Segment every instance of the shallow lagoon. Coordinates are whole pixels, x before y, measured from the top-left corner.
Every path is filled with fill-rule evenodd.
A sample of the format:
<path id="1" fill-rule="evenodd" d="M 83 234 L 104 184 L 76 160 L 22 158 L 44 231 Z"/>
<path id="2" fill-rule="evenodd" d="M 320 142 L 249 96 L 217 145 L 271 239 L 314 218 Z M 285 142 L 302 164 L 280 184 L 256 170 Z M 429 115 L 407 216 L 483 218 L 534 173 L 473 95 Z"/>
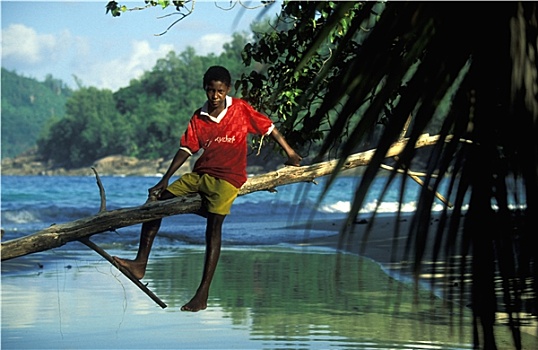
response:
<path id="1" fill-rule="evenodd" d="M 199 283 L 204 250 L 191 247 L 157 252 L 152 258 L 144 283 L 169 306 L 164 310 L 104 260 L 90 252 L 62 250 L 38 254 L 6 262 L 2 266 L 2 349 L 86 349 L 133 348 L 156 349 L 304 349 L 321 348 L 386 349 L 458 349 L 471 348 L 469 310 L 449 307 L 443 301 L 424 290 L 415 294 L 410 286 L 397 282 L 386 275 L 375 262 L 349 254 L 336 254 L 331 250 L 297 248 L 280 246 L 258 248 L 224 248 L 212 288 L 208 309 L 197 313 L 186 313 L 178 310 L 189 299 Z M 464 326 L 459 328 L 460 311 Z"/>

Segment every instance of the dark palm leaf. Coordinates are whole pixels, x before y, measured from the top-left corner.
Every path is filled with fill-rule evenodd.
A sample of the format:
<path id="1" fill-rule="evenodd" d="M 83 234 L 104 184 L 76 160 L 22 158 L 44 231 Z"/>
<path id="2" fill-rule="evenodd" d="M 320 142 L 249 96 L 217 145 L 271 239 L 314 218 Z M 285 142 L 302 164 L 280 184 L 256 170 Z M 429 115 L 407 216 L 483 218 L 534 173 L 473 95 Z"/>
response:
<path id="1" fill-rule="evenodd" d="M 299 82 L 307 67 L 318 66 L 313 84 L 306 84 L 300 102 L 282 125 L 302 125 L 302 133 L 308 135 L 328 122 L 330 126 L 318 156 L 323 157 L 346 135 L 345 141 L 340 147 L 341 164 L 383 122 L 384 128 L 375 146 L 377 151 L 357 188 L 348 223 L 352 222 L 361 208 L 366 194 L 391 144 L 400 138 L 411 115 L 408 146 L 396 162 L 396 168 L 410 169 L 417 156 L 413 145 L 430 126 L 444 99 L 451 100 L 450 108 L 444 112 L 439 130 L 440 142 L 432 148 L 426 163 L 428 175 L 411 227 L 407 249 L 414 255 L 416 276 L 420 271 L 426 250 L 431 246 L 433 259 L 452 261 L 453 256 L 461 255 L 460 274 L 472 273 L 470 304 L 477 324 L 475 345 L 485 348 L 495 348 L 494 325 L 496 312 L 506 313 L 514 336 L 515 348 L 522 348 L 518 330 L 522 321 L 537 316 L 537 273 L 535 264 L 538 253 L 531 242 L 538 231 L 538 98 L 537 49 L 538 29 L 537 4 L 532 2 L 506 2 L 485 4 L 424 2 L 350 3 L 291 2 L 284 5 L 283 12 L 294 15 L 296 25 L 280 32 L 295 40 L 296 48 L 281 52 L 280 61 L 267 62 L 280 66 L 273 77 L 278 81 L 279 92 L 286 88 L 286 69 L 294 68 L 294 82 Z M 450 180 L 449 195 L 454 208 L 443 212 L 435 232 L 431 232 L 431 210 L 435 192 L 443 178 Z M 347 17 L 348 30 L 334 40 L 329 39 Z M 317 20 L 315 35 L 302 40 L 299 32 L 311 30 L 312 20 Z M 376 24 L 365 33 L 364 29 L 374 10 L 379 16 Z M 320 54 L 325 45 L 331 48 L 330 54 Z M 336 110 L 338 117 L 331 121 L 329 115 Z M 463 208 L 468 197 L 468 211 Z"/>

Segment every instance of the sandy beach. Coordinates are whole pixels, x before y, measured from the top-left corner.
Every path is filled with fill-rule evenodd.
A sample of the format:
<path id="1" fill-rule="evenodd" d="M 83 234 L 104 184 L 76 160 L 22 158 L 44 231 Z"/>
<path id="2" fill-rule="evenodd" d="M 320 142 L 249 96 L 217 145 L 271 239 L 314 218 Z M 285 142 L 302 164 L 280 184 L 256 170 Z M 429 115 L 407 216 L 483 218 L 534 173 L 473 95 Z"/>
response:
<path id="1" fill-rule="evenodd" d="M 306 245 L 319 246 L 324 246 L 364 256 L 381 263 L 389 263 L 394 259 L 399 260 L 406 259 L 404 250 L 409 228 L 412 218 L 410 214 L 404 214 L 397 223 L 394 216 L 380 216 L 373 218 L 359 218 L 348 228 L 348 232 L 342 237 L 339 233 L 344 229 L 345 220 L 313 220 L 308 222 L 289 225 L 289 229 L 304 229 L 307 235 L 311 231 L 333 231 L 334 235 L 318 238 L 306 238 L 302 243 Z M 438 220 L 435 216 L 431 221 L 430 225 L 434 228 Z M 398 224 L 398 234 L 395 246 L 394 231 Z M 368 233 L 368 227 L 369 223 L 373 225 Z"/>
<path id="2" fill-rule="evenodd" d="M 300 245 L 310 247 L 329 247 L 337 251 L 355 254 L 368 258 L 380 265 L 384 272 L 402 282 L 413 284 L 417 283 L 421 287 L 432 291 L 435 295 L 453 303 L 463 309 L 468 309 L 470 305 L 470 284 L 467 277 L 470 272 L 469 261 L 462 269 L 461 258 L 459 254 L 448 257 L 441 254 L 434 258 L 432 243 L 426 245 L 420 269 L 417 274 L 418 279 L 414 278 L 413 266 L 414 256 L 413 247 L 408 248 L 406 244 L 408 240 L 412 216 L 404 215 L 397 223 L 394 217 L 384 216 L 375 217 L 372 228 L 368 228 L 370 219 L 359 219 L 346 229 L 344 221 L 337 221 L 323 220 L 289 226 L 292 228 L 304 228 L 307 232 L 319 230 L 336 232 L 330 236 L 305 239 Z M 526 321 L 519 327 L 524 334 L 529 335 L 530 349 L 538 348 L 538 323 L 536 317 L 529 315 L 524 315 Z M 434 236 L 439 220 L 438 215 L 434 215 L 430 223 L 431 229 L 430 234 Z M 498 313 L 498 324 L 506 324 L 509 315 Z M 465 286 L 462 294 L 460 286 Z"/>
<path id="3" fill-rule="evenodd" d="M 292 225 L 288 228 L 296 229 L 301 228 L 307 232 L 320 231 L 334 231 L 333 235 L 323 237 L 305 238 L 300 244 L 304 246 L 310 246 L 329 247 L 337 251 L 352 253 L 368 258 L 378 263 L 392 275 L 399 275 L 403 279 L 411 277 L 414 258 L 414 250 L 412 245 L 408 247 L 409 229 L 412 219 L 411 215 L 403 215 L 397 223 L 393 216 L 380 216 L 373 219 L 359 219 L 346 229 L 344 220 L 340 221 L 330 220 L 315 220 L 307 223 Z M 453 280 L 460 277 L 456 275 L 446 276 L 441 271 L 449 258 L 441 256 L 436 259 L 437 271 L 432 271 L 433 257 L 432 245 L 428 244 L 425 249 L 423 258 L 424 262 L 420 276 L 425 280 L 430 278 L 438 287 L 447 278 Z M 430 223 L 432 236 L 438 222 L 437 217 L 433 217 Z M 373 225 L 370 229 L 369 224 Z"/>

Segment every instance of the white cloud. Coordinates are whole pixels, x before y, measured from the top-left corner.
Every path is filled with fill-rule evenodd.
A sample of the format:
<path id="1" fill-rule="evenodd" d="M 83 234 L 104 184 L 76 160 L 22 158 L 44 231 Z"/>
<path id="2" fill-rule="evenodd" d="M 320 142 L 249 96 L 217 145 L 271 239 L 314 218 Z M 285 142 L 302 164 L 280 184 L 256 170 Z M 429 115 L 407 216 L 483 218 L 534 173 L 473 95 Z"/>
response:
<path id="1" fill-rule="evenodd" d="M 83 64 L 88 58 L 91 51 L 87 38 L 72 35 L 70 31 L 65 29 L 55 34 L 43 34 L 39 33 L 33 28 L 20 24 L 12 24 L 2 30 L 2 40 L 1 44 L 2 52 L 2 67 L 8 69 L 18 72 L 23 72 L 22 74 L 39 80 L 44 79 L 46 75 L 51 74 L 56 78 L 60 78 L 65 82 L 70 82 L 72 74 L 76 74 L 74 68 Z"/>
<path id="2" fill-rule="evenodd" d="M 51 74 L 56 78 L 61 79 L 75 88 L 73 76 L 77 77 L 83 85 L 109 89 L 115 91 L 122 87 L 128 86 L 131 80 L 141 77 L 144 72 L 152 70 L 158 59 L 163 58 L 171 51 L 179 53 L 186 49 L 178 43 L 164 43 L 154 46 L 148 40 L 136 40 L 129 43 L 104 40 L 90 45 L 90 38 L 73 35 L 68 29 L 52 34 L 38 33 L 34 28 L 21 24 L 12 24 L 2 30 L 2 66 L 6 68 L 24 72 L 38 79 L 44 79 L 45 75 Z M 205 56 L 211 53 L 218 55 L 223 52 L 223 45 L 232 41 L 232 36 L 228 34 L 207 34 L 190 43 L 182 43 L 194 48 L 197 55 Z"/>
<path id="3" fill-rule="evenodd" d="M 232 36 L 227 34 L 217 33 L 212 33 L 214 34 L 209 34 L 202 36 L 196 46 L 194 46 L 195 50 L 198 55 L 204 56 L 210 54 L 208 53 L 213 53 L 217 55 L 221 54 L 224 50 L 223 45 L 232 41 Z"/>
<path id="4" fill-rule="evenodd" d="M 81 73 L 75 73 L 82 81 L 87 86 L 94 86 L 100 88 L 105 88 L 115 91 L 122 87 L 128 86 L 131 80 L 141 77 L 144 72 L 152 70 L 158 59 L 163 58 L 171 51 L 181 53 L 180 49 L 172 44 L 161 44 L 157 48 L 153 48 L 148 41 L 132 41 L 130 53 L 104 62 L 100 61 L 85 65 L 84 69 L 75 69 Z M 217 33 L 204 35 L 192 45 L 197 55 L 205 56 L 211 53 L 218 55 L 223 52 L 223 44 L 233 41 L 231 35 Z"/>
<path id="5" fill-rule="evenodd" d="M 33 29 L 21 24 L 13 24 L 2 30 L 2 59 L 15 62 L 16 60 L 20 64 L 34 65 L 42 62 L 47 59 L 50 54 L 55 52 L 58 45 L 58 41 L 53 35 L 43 34 L 39 34 Z"/>
<path id="6" fill-rule="evenodd" d="M 157 60 L 166 56 L 169 52 L 174 50 L 173 45 L 169 44 L 160 45 L 154 50 L 147 41 L 132 41 L 131 52 L 127 55 L 103 62 L 104 61 L 95 62 L 79 70 L 79 73 L 75 73 L 86 86 L 94 86 L 100 88 L 106 88 L 115 91 L 119 88 L 127 86 L 132 79 L 138 78 L 146 71 L 150 71 L 155 65 Z"/>

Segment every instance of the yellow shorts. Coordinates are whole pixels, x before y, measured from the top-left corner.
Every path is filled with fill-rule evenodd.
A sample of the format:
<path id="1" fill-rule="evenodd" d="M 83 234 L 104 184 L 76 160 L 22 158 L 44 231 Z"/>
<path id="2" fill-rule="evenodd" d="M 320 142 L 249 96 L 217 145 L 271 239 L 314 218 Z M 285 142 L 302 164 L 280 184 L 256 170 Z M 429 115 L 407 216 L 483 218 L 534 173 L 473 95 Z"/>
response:
<path id="1" fill-rule="evenodd" d="M 221 215 L 226 215 L 230 214 L 231 206 L 238 194 L 239 190 L 228 182 L 224 180 L 216 178 L 206 174 L 200 175 L 196 173 L 186 173 L 177 180 L 168 186 L 167 190 L 176 196 L 180 196 L 195 193 L 199 193 L 208 212 Z"/>

